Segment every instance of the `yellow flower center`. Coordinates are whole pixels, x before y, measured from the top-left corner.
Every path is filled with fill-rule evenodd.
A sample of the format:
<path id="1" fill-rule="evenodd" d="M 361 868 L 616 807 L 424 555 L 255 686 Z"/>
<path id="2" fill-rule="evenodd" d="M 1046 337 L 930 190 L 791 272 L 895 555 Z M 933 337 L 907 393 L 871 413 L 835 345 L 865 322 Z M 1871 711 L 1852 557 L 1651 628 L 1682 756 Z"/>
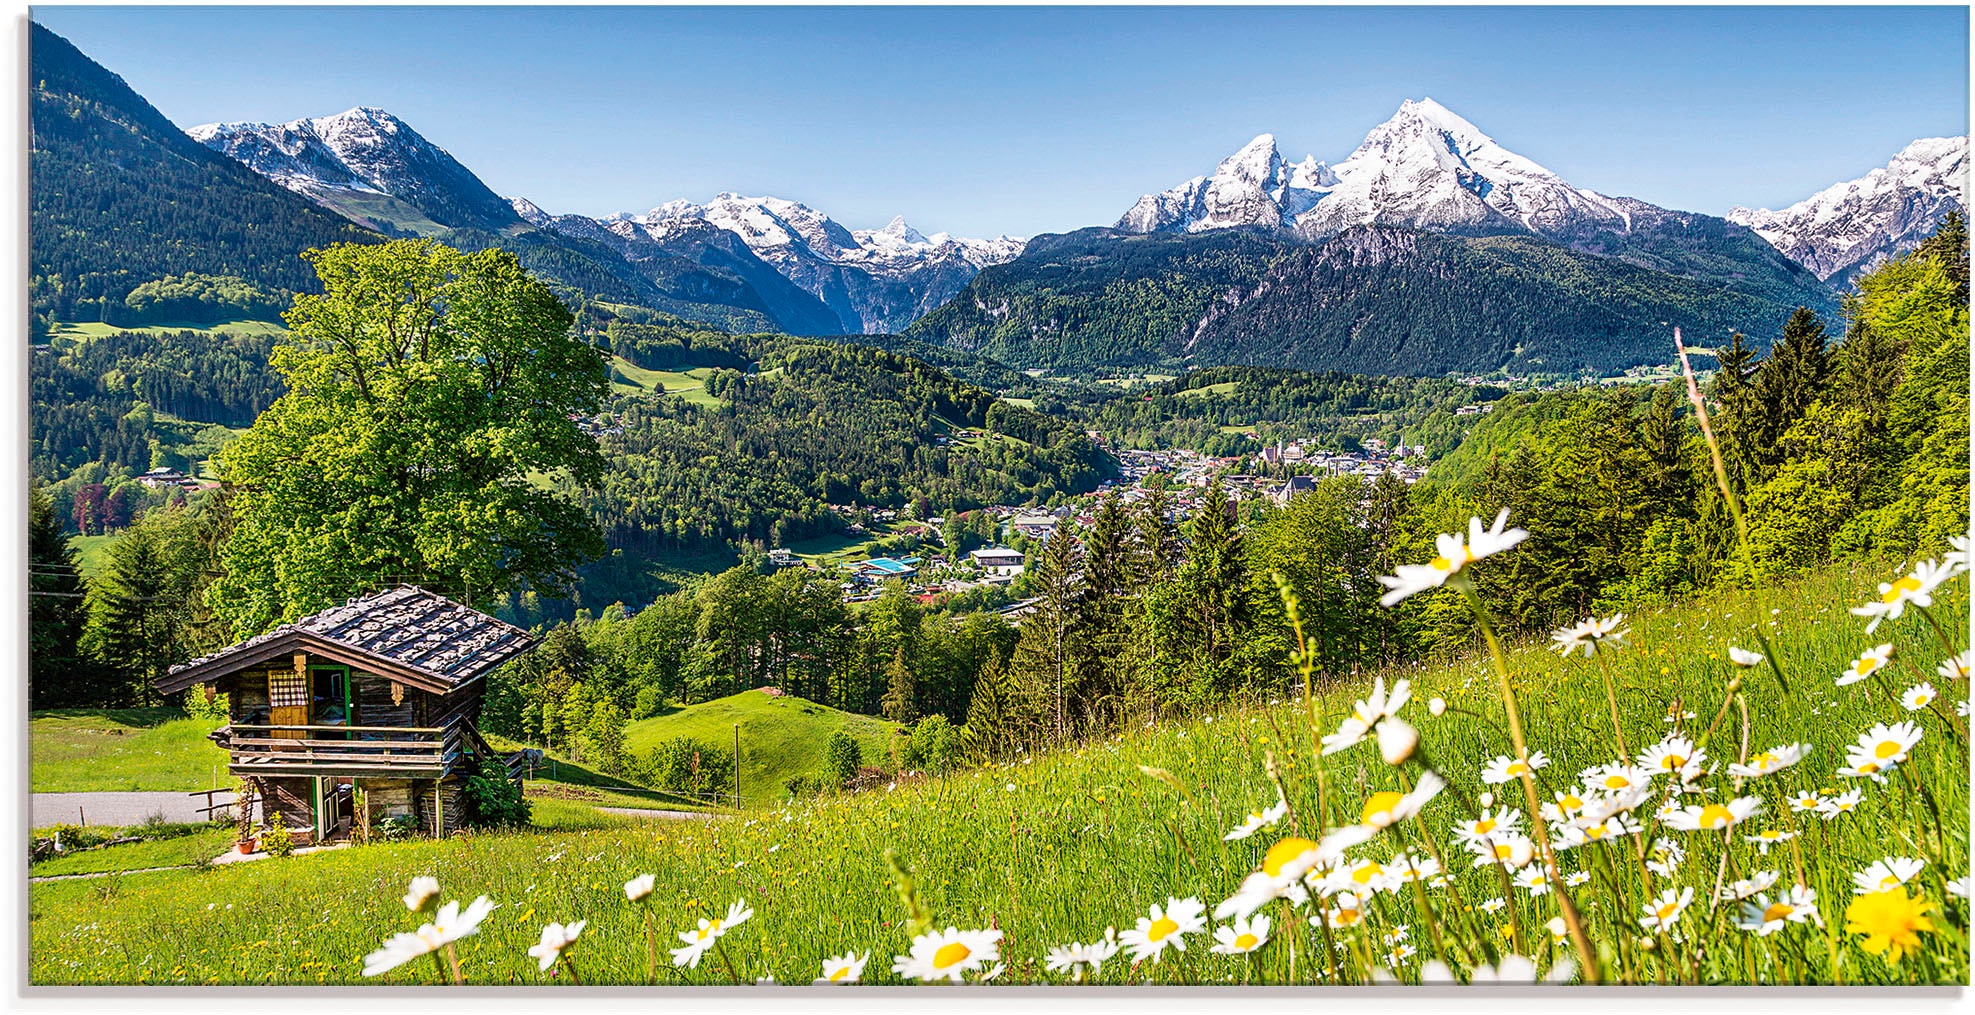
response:
<path id="1" fill-rule="evenodd" d="M 1781 760 L 1778 756 L 1773 753 L 1765 751 L 1757 753 L 1752 759 L 1753 767 L 1760 768 L 1766 768 Z"/>
<path id="2" fill-rule="evenodd" d="M 1437 556 L 1428 564 L 1433 570 L 1451 573 L 1459 568 L 1460 564 L 1443 556 Z M 1468 555 L 1463 551 L 1463 564 Z"/>
<path id="3" fill-rule="evenodd" d="M 1237 936 L 1233 945 L 1238 949 L 1245 950 L 1251 950 L 1259 944 L 1259 938 L 1251 933 L 1244 933 Z"/>
<path id="4" fill-rule="evenodd" d="M 1790 916 L 1795 910 L 1795 906 L 1782 902 L 1777 902 L 1767 907 L 1762 914 L 1764 922 L 1773 922 L 1783 920 Z"/>
<path id="5" fill-rule="evenodd" d="M 1883 759 L 1892 757 L 1900 752 L 1902 746 L 1897 740 L 1883 740 L 1875 747 L 1875 757 Z"/>
<path id="6" fill-rule="evenodd" d="M 1497 822 L 1491 818 L 1484 818 L 1475 822 L 1473 829 L 1474 833 L 1478 835 L 1484 835 L 1489 833 L 1497 828 Z"/>
<path id="7" fill-rule="evenodd" d="M 1916 705 L 1921 706 L 1928 704 L 1931 700 L 1931 695 L 1923 691 L 1915 693 L 1914 698 Z"/>
<path id="8" fill-rule="evenodd" d="M 1361 821 L 1366 824 L 1374 824 L 1376 817 L 1383 815 L 1388 816 L 1402 799 L 1402 794 L 1392 791 L 1384 791 L 1371 795 L 1361 812 Z"/>
<path id="9" fill-rule="evenodd" d="M 1147 933 L 1148 941 L 1159 942 L 1178 930 L 1178 924 L 1168 916 L 1163 916 L 1151 923 Z"/>
<path id="10" fill-rule="evenodd" d="M 1279 876 L 1286 865 L 1308 852 L 1317 848 L 1317 843 L 1309 839 L 1298 837 L 1290 837 L 1280 841 L 1270 848 L 1265 855 L 1262 865 L 1262 873 L 1270 877 Z"/>
<path id="11" fill-rule="evenodd" d="M 1512 844 L 1496 844 L 1494 848 L 1494 855 L 1497 860 L 1503 860 L 1507 859 L 1513 855 L 1514 849 Z"/>
<path id="12" fill-rule="evenodd" d="M 1901 884 L 1900 879 L 1895 875 L 1889 874 L 1880 878 L 1878 891 L 1887 891 Z"/>
<path id="13" fill-rule="evenodd" d="M 1856 672 L 1861 676 L 1868 675 L 1878 668 L 1880 662 L 1874 657 L 1867 656 L 1859 659 L 1856 665 Z"/>
<path id="14" fill-rule="evenodd" d="M 843 980 L 848 976 L 851 967 L 848 964 L 840 967 L 829 975 L 828 979 L 835 983 Z"/>
<path id="15" fill-rule="evenodd" d="M 1340 926 L 1349 926 L 1356 923 L 1362 917 L 1362 911 L 1356 908 L 1343 908 L 1336 911 L 1333 916 L 1333 924 Z"/>
<path id="16" fill-rule="evenodd" d="M 1588 840 L 1599 840 L 1609 833 L 1608 823 L 1602 822 L 1583 830 L 1584 837 Z"/>
<path id="17" fill-rule="evenodd" d="M 1768 840 L 1776 840 L 1781 838 L 1781 832 L 1772 828 L 1759 833 L 1759 837 Z"/>
<path id="18" fill-rule="evenodd" d="M 1664 903 L 1657 908 L 1656 913 L 1658 918 L 1663 921 L 1678 913 L 1680 906 L 1676 903 Z"/>
<path id="19" fill-rule="evenodd" d="M 1630 780 L 1626 776 L 1617 774 L 1607 775 L 1603 781 L 1606 788 L 1614 790 L 1628 788 L 1631 784 Z"/>
<path id="20" fill-rule="evenodd" d="M 965 960 L 971 955 L 971 951 L 965 944 L 955 941 L 942 946 L 934 953 L 933 964 L 936 969 L 947 969 Z"/>
<path id="21" fill-rule="evenodd" d="M 1699 819 L 1700 826 L 1704 828 L 1719 828 L 1731 823 L 1734 819 L 1731 811 L 1725 806 L 1718 804 L 1710 804 L 1703 809 Z"/>
<path id="22" fill-rule="evenodd" d="M 1669 771 L 1678 769 L 1684 766 L 1688 760 L 1685 757 L 1672 754 L 1668 754 L 1662 758 L 1662 767 Z"/>
<path id="23" fill-rule="evenodd" d="M 1519 760 L 1510 763 L 1505 770 L 1506 774 L 1513 775 L 1519 775 L 1524 774 L 1530 771 L 1529 767 L 1523 762 Z"/>
<path id="24" fill-rule="evenodd" d="M 1375 863 L 1369 863 L 1353 871 L 1352 880 L 1360 885 L 1367 884 L 1382 873 L 1382 867 Z"/>
<path id="25" fill-rule="evenodd" d="M 1583 808 L 1583 802 L 1580 797 L 1573 794 L 1568 794 L 1559 799 L 1560 806 L 1566 810 L 1577 810 Z"/>
<path id="26" fill-rule="evenodd" d="M 1910 574 L 1891 584 L 1882 596 L 1882 602 L 1889 604 L 1907 594 L 1918 591 L 1921 587 L 1921 582 Z"/>

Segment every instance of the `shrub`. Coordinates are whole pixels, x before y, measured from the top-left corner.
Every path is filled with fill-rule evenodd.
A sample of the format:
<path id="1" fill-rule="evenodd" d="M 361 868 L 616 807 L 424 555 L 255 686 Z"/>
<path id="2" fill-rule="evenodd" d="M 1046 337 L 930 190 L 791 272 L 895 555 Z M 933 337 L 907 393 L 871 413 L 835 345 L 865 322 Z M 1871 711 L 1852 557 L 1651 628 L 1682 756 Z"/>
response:
<path id="1" fill-rule="evenodd" d="M 208 721 L 223 722 L 229 718 L 230 712 L 229 697 L 224 694 L 216 694 L 211 701 L 206 700 L 205 685 L 196 685 L 185 694 L 184 710 L 189 717 Z"/>
<path id="2" fill-rule="evenodd" d="M 903 760 L 906 767 L 936 773 L 948 770 L 960 756 L 962 747 L 960 732 L 944 716 L 935 714 L 925 717 L 912 727 L 903 751 Z"/>
<path id="3" fill-rule="evenodd" d="M 785 788 L 789 796 L 793 799 L 800 799 L 817 795 L 822 790 L 823 785 L 817 778 L 807 775 L 795 775 L 785 781 Z"/>
<path id="4" fill-rule="evenodd" d="M 468 827 L 486 828 L 523 827 L 529 823 L 531 807 L 518 784 L 510 779 L 504 766 L 493 757 L 482 757 L 477 773 L 468 777 L 464 789 L 466 813 L 464 822 Z"/>
<path id="5" fill-rule="evenodd" d="M 271 822 L 263 832 L 260 841 L 261 849 L 271 856 L 282 857 L 290 855 L 294 850 L 295 846 L 292 833 L 287 827 L 281 814 L 277 810 Z"/>
<path id="6" fill-rule="evenodd" d="M 841 729 L 832 733 L 825 745 L 825 769 L 833 786 L 841 788 L 856 775 L 863 761 L 861 747 L 855 739 Z"/>
<path id="7" fill-rule="evenodd" d="M 732 753 L 691 737 L 680 737 L 660 742 L 644 759 L 643 768 L 650 779 L 661 789 L 701 796 L 725 792 L 731 789 Z"/>
<path id="8" fill-rule="evenodd" d="M 408 840 L 417 833 L 416 819 L 408 815 L 399 815 L 385 818 L 377 823 L 377 834 L 384 842 L 398 842 Z"/>

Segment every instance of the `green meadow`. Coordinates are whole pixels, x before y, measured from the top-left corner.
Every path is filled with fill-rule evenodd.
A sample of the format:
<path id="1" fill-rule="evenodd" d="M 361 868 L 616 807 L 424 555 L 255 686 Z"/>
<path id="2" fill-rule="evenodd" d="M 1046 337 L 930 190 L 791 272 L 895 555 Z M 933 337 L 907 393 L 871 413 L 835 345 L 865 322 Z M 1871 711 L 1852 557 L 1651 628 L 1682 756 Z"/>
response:
<path id="1" fill-rule="evenodd" d="M 659 951 L 658 983 L 809 982 L 825 956 L 869 952 L 865 982 L 898 982 L 890 963 L 913 943 L 886 852 L 895 850 L 933 927 L 998 928 L 1000 983 L 1066 983 L 1043 963 L 1051 947 L 1149 925 L 1147 906 L 1197 896 L 1211 912 L 1279 841 L 1354 825 L 1377 793 L 1417 787 L 1428 764 L 1450 783 L 1418 813 L 1349 849 L 1341 876 L 1367 888 L 1262 908 L 1274 927 L 1249 954 L 1213 954 L 1207 931 L 1179 930 L 1190 947 L 1135 964 L 1123 951 L 1083 978 L 1096 983 L 1417 982 L 1436 956 L 1467 970 L 1523 954 L 1540 970 L 1588 979 L 1571 944 L 1552 933 L 1562 894 L 1510 885 L 1506 868 L 1473 865 L 1454 828 L 1486 805 L 1524 809 L 1519 786 L 1482 783 L 1484 764 L 1513 752 L 1489 657 L 1481 655 L 1380 673 L 1410 682 L 1411 700 L 1397 711 L 1420 735 L 1406 764 L 1389 766 L 1371 741 L 1319 757 L 1314 734 L 1331 732 L 1372 686 L 1372 673 L 1302 699 L 1291 681 L 1275 697 L 1003 764 L 699 822 L 470 835 L 224 867 L 34 884 L 29 905 L 34 983 L 431 983 L 441 975 L 430 961 L 415 961 L 368 981 L 362 956 L 419 921 L 399 899 L 413 876 L 436 875 L 448 900 L 486 895 L 499 906 L 456 950 L 467 983 L 645 983 L 648 911 L 661 944 L 741 898 L 755 909 L 697 968 L 679 969 Z M 1621 734 L 1635 755 L 1676 734 L 1706 753 L 1681 805 L 1755 797 L 1762 808 L 1728 831 L 1680 831 L 1655 816 L 1663 794 L 1633 812 L 1641 830 L 1558 852 L 1558 865 L 1603 979 L 1648 983 L 1962 983 L 1968 968 L 1966 903 L 1968 791 L 1965 722 L 1950 721 L 1968 685 L 1933 675 L 1950 647 L 1914 609 L 1869 637 L 1847 608 L 1873 597 L 1879 571 L 1844 567 L 1786 587 L 1727 593 L 1631 616 L 1624 647 L 1604 649 L 1621 726 L 1614 730 L 1600 661 L 1558 656 L 1537 639 L 1509 646 L 1505 656 L 1530 749 L 1548 758 L 1534 779 L 1544 798 L 1579 784 L 1579 770 L 1618 759 Z M 1849 924 L 1855 873 L 1892 856 L 1925 861 L 1896 894 L 1917 902 L 1898 919 L 1908 944 L 1891 950 Z M 1854 739 L 1876 724 L 1909 720 L 1922 736 L 1885 782 L 1836 776 Z M 1745 907 L 1717 893 L 1775 875 L 1755 911 L 1768 913 L 1786 885 L 1813 891 L 1820 919 L 1783 919 L 1769 932 L 1738 928 Z M 526 953 L 547 921 L 589 921 L 566 957 L 578 973 L 541 974 Z M 699 707 L 637 726 L 638 743 L 681 730 L 716 740 L 740 713 Z M 1375 891 L 1369 869 L 1405 852 L 1442 861 L 1442 875 Z M 1725 766 L 1790 742 L 1810 745 L 1805 760 L 1762 777 L 1729 777 Z M 1849 663 L 1882 639 L 1897 645 L 1889 677 L 1838 687 Z M 1931 613 L 1943 632 L 1966 630 L 1966 578 L 1955 578 Z M 1223 838 L 1247 815 L 1276 803 L 1273 764 L 1290 813 L 1247 839 Z M 1857 806 L 1830 819 L 1789 806 L 1793 795 L 1860 792 Z M 1727 649 L 1757 646 L 1759 632 L 1784 675 L 1730 663 Z M 1692 896 L 1665 930 L 1641 926 L 1666 891 Z M 1930 680 L 1946 708 L 1907 710 L 1897 696 Z M 657 888 L 642 905 L 627 902 L 623 883 L 648 872 Z M 1857 909 L 1861 918 L 1884 930 L 1887 914 Z M 804 707 L 758 694 L 767 709 Z M 1749 840 L 1773 829 L 1777 845 Z"/>

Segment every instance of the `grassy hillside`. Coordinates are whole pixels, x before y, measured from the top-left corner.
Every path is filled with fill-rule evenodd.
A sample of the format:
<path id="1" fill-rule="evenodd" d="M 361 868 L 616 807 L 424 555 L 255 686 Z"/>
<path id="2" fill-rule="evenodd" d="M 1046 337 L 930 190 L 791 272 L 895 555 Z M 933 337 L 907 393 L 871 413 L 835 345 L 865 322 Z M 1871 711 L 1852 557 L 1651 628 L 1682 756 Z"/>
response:
<path id="1" fill-rule="evenodd" d="M 525 952 L 547 920 L 591 921 L 573 952 L 586 983 L 644 980 L 644 912 L 626 903 L 619 885 L 642 872 L 658 877 L 650 908 L 663 938 L 745 897 L 757 915 L 721 943 L 739 978 L 809 982 L 823 956 L 870 950 L 866 981 L 893 982 L 889 961 L 911 945 L 882 853 L 893 848 L 911 869 L 934 924 L 1002 929 L 1003 983 L 1065 983 L 1040 961 L 1050 947 L 1124 928 L 1171 895 L 1224 900 L 1278 837 L 1356 820 L 1369 794 L 1411 782 L 1366 744 L 1325 759 L 1323 783 L 1309 779 L 1313 748 L 1301 701 L 1282 698 L 994 768 L 742 818 L 629 830 L 471 837 L 345 851 L 219 870 L 135 875 L 119 879 L 111 894 L 85 881 L 33 886 L 31 975 L 35 983 L 363 982 L 361 956 L 411 924 L 398 900 L 411 876 L 437 874 L 449 899 L 486 894 L 501 905 L 459 950 L 471 982 L 541 983 Z M 1562 869 L 1596 878 L 1572 891 L 1612 975 L 1636 981 L 1963 982 L 1967 904 L 1942 888 L 1968 871 L 1967 750 L 1935 713 L 1905 713 L 1865 685 L 1837 688 L 1832 681 L 1870 640 L 1844 609 L 1871 596 L 1881 573 L 1844 569 L 1792 587 L 1733 594 L 1634 617 L 1629 646 L 1610 657 L 1627 740 L 1637 753 L 1674 729 L 1700 738 L 1727 705 L 1723 687 L 1741 675 L 1749 717 L 1733 714 L 1705 742 L 1711 765 L 1785 741 L 1812 743 L 1808 761 L 1731 790 L 1763 797 L 1768 806 L 1741 829 L 1794 830 L 1798 841 L 1766 851 L 1735 835 L 1726 866 L 1717 834 L 1652 829 L 1685 847 L 1686 859 L 1653 886 L 1695 891 L 1677 930 L 1709 942 L 1702 957 L 1659 936 L 1652 952 L 1639 947 L 1642 892 L 1630 837 L 1563 853 Z M 1563 953 L 1543 925 L 1557 914 L 1556 896 L 1505 887 L 1494 869 L 1473 869 L 1450 829 L 1475 811 L 1481 784 L 1482 763 L 1509 750 L 1485 661 L 1469 659 L 1385 674 L 1412 679 L 1413 702 L 1402 713 L 1421 730 L 1421 749 L 1453 784 L 1409 823 L 1352 850 L 1355 860 L 1381 862 L 1429 841 L 1452 875 L 1417 892 L 1373 895 L 1359 924 L 1331 932 L 1341 957 L 1332 969 L 1320 932 L 1276 902 L 1276 938 L 1253 955 L 1211 955 L 1201 934 L 1157 964 L 1109 960 L 1095 982 L 1361 982 L 1373 966 L 1411 983 L 1441 942 L 1458 968 L 1494 961 L 1520 937 L 1542 968 Z M 1547 751 L 1546 790 L 1616 756 L 1598 664 L 1526 643 L 1508 656 L 1532 747 Z M 1930 858 L 1913 887 L 1944 909 L 1897 966 L 1859 948 L 1844 923 L 1855 871 L 1890 854 Z M 1731 907 L 1708 909 L 1715 883 L 1770 869 L 1792 882 L 1800 868 L 1823 909 L 1823 925 L 1793 922 L 1769 936 L 1736 931 Z M 1833 778 L 1848 742 L 1873 723 L 1913 717 L 1926 733 L 1888 785 Z M 1276 828 L 1232 842 L 1223 833 L 1277 798 L 1262 766 L 1276 757 L 1296 811 Z M 1728 645 L 1746 646 L 1760 624 L 1796 691 L 1788 696 L 1762 671 L 1736 670 L 1723 657 Z M 1912 616 L 1879 629 L 1930 674 L 1941 650 L 1925 623 Z M 1788 794 L 1860 788 L 1859 809 L 1831 821 L 1791 811 Z M 1319 724 L 1328 732 L 1370 682 L 1361 679 L 1319 694 Z M 661 969 L 659 983 L 727 983 L 725 966 L 711 957 L 696 970 Z M 417 961 L 381 978 L 383 983 L 430 983 L 433 965 Z M 1965 585 L 1937 615 L 1948 631 L 1966 626 Z M 1386 935 L 1402 925 L 1415 954 L 1389 957 Z M 1729 790 L 1719 770 L 1699 784 Z M 1438 717 L 1425 706 L 1435 696 L 1449 704 Z M 1957 700 L 1967 685 L 1936 683 Z"/>
<path id="2" fill-rule="evenodd" d="M 730 764 L 735 724 L 741 726 L 741 794 L 746 800 L 771 801 L 784 797 L 786 780 L 799 775 L 818 775 L 823 770 L 824 748 L 831 734 L 842 729 L 857 739 L 865 759 L 885 758 L 897 724 L 873 717 L 848 713 L 795 697 L 770 695 L 756 689 L 687 707 L 632 724 L 626 733 L 627 750 L 637 755 L 651 750 L 664 740 L 690 736 L 718 747 L 721 764 Z"/>
<path id="3" fill-rule="evenodd" d="M 231 784 L 226 768 L 227 755 L 206 738 L 218 723 L 188 718 L 176 708 L 60 710 L 33 713 L 30 720 L 33 790 L 37 792 L 125 791 L 187 791 Z"/>

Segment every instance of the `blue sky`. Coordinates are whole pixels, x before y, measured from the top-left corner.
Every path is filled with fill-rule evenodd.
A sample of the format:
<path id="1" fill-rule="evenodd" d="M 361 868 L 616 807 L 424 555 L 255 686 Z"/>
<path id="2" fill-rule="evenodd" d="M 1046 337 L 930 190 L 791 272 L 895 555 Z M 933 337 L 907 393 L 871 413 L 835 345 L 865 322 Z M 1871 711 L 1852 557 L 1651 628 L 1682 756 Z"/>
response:
<path id="1" fill-rule="evenodd" d="M 1205 171 L 1259 132 L 1275 132 L 1286 157 L 1339 160 L 1406 98 L 1429 95 L 1576 185 L 1718 215 L 1736 204 L 1778 207 L 1881 164 L 1913 138 L 1968 132 L 1967 8 L 250 8 L 35 7 L 34 16 L 125 79 L 182 127 L 218 120 L 281 121 L 364 105 L 386 107 L 456 156 L 500 194 L 526 196 L 550 211 L 600 215 L 732 191 L 800 199 L 853 228 L 878 227 L 898 213 L 925 232 L 1028 235 L 1114 221 L 1136 198 Z"/>

